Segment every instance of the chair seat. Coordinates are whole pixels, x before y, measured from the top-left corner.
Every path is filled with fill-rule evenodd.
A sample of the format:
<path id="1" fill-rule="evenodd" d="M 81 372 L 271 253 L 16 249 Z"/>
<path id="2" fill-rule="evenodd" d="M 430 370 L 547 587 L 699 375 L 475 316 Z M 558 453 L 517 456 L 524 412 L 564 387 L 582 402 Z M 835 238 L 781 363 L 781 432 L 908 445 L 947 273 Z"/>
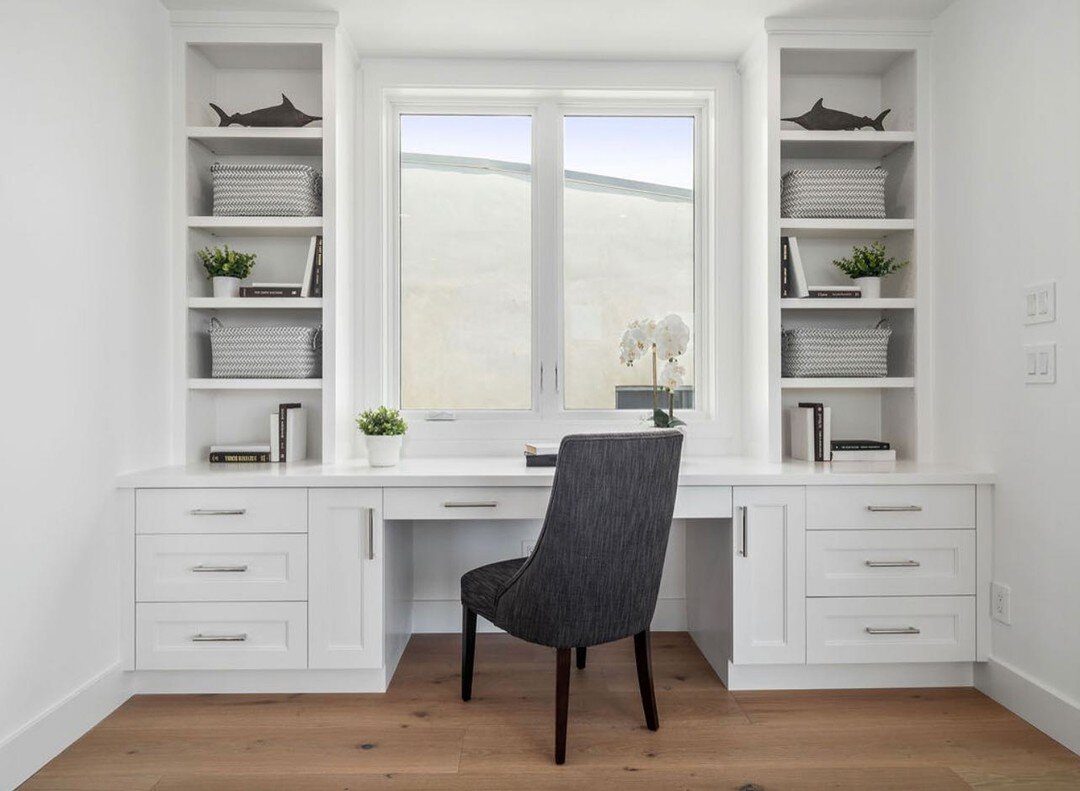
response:
<path id="1" fill-rule="evenodd" d="M 516 558 L 486 565 L 467 572 L 461 579 L 461 596 L 463 605 L 490 620 L 494 620 L 497 597 L 514 574 L 520 569 L 526 558 Z"/>

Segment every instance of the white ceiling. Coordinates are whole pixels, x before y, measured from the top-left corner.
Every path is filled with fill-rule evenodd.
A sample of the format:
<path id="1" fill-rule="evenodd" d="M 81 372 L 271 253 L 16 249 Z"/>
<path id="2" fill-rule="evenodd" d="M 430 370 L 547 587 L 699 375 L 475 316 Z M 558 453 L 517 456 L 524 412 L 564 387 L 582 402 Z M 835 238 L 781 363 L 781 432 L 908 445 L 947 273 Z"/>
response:
<path id="1" fill-rule="evenodd" d="M 267 11 L 337 11 L 362 56 L 494 57 L 640 59 L 736 59 L 768 16 L 871 19 L 933 19 L 953 0 L 160 0 L 169 9 L 201 9 Z"/>

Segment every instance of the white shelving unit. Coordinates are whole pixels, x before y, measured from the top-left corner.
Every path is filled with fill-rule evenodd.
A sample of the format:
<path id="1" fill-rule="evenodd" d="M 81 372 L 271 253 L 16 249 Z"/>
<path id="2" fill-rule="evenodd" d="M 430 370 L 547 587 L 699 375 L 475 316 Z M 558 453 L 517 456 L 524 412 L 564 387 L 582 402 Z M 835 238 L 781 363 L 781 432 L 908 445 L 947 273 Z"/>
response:
<path id="1" fill-rule="evenodd" d="M 265 15 L 207 12 L 172 13 L 176 87 L 173 114 L 174 253 L 173 260 L 176 396 L 174 457 L 177 462 L 203 461 L 211 444 L 267 442 L 267 418 L 281 401 L 302 402 L 308 413 L 309 459 L 330 462 L 348 453 L 338 440 L 343 415 L 352 411 L 349 331 L 351 292 L 347 282 L 352 252 L 351 188 L 346 177 L 352 163 L 355 59 L 333 13 L 280 14 L 280 24 L 265 25 Z M 211 379 L 208 325 L 215 318 L 227 325 L 321 325 L 323 345 L 322 377 L 317 379 Z M 221 217 L 213 215 L 210 167 L 215 162 L 287 162 L 317 166 L 323 176 L 323 214 L 319 217 Z M 324 284 L 322 298 L 215 298 L 196 257 L 199 248 L 225 245 L 258 255 L 252 281 L 301 282 L 311 236 L 323 235 Z M 230 112 L 245 112 L 279 103 L 283 93 L 301 110 L 324 120 L 302 128 L 220 127 L 210 101 Z"/>
<path id="2" fill-rule="evenodd" d="M 930 106 L 928 84 L 929 30 L 914 23 L 843 23 L 775 18 L 767 22 L 767 32 L 742 58 L 745 164 L 744 178 L 746 289 L 766 310 L 747 310 L 743 328 L 748 348 L 763 351 L 744 358 L 747 440 L 750 452 L 776 461 L 788 455 L 786 408 L 813 400 L 831 405 L 834 438 L 880 438 L 892 443 L 901 459 L 930 460 L 929 272 L 930 268 L 930 163 L 927 151 Z M 884 319 L 892 328 L 886 378 L 782 378 L 780 329 L 803 327 L 873 327 Z M 780 185 L 782 174 L 794 168 L 879 167 L 886 169 L 886 219 L 807 219 L 780 217 Z M 796 237 L 810 285 L 836 285 L 850 282 L 831 262 L 849 254 L 852 246 L 882 240 L 891 254 L 912 264 L 885 280 L 881 299 L 785 299 L 780 296 L 779 248 L 781 236 Z M 888 107 L 885 130 L 809 131 L 779 119 L 806 112 L 820 98 L 829 107 L 872 118 Z"/>

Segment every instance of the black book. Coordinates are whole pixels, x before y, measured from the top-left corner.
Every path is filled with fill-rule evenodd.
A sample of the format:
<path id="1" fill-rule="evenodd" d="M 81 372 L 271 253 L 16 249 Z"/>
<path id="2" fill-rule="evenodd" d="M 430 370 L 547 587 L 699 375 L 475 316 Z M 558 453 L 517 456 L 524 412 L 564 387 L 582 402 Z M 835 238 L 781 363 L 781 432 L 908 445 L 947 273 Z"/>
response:
<path id="1" fill-rule="evenodd" d="M 859 291 L 843 289 L 811 288 L 808 295 L 812 298 L 852 299 L 858 299 L 862 297 L 861 292 Z"/>
<path id="2" fill-rule="evenodd" d="M 256 286 L 242 286 L 239 292 L 239 296 L 243 298 L 262 297 L 297 297 L 301 296 L 301 291 L 300 287 L 278 287 Z"/>
<path id="3" fill-rule="evenodd" d="M 278 462 L 285 463 L 287 458 L 287 413 L 289 409 L 298 408 L 302 406 L 300 403 L 281 403 L 278 408 Z"/>
<path id="4" fill-rule="evenodd" d="M 819 462 L 826 461 L 825 455 L 824 438 L 824 407 L 823 403 L 813 402 L 801 402 L 797 405 L 801 408 L 812 408 L 814 412 L 814 426 L 815 430 L 814 441 L 814 461 Z"/>
<path id="5" fill-rule="evenodd" d="M 270 462 L 270 454 L 267 452 L 214 452 L 209 454 L 209 462 L 214 464 L 219 463 L 266 463 Z"/>
<path id="6" fill-rule="evenodd" d="M 780 241 L 780 271 L 781 293 L 781 298 L 787 298 L 791 296 L 789 283 L 790 263 L 790 258 L 789 239 L 785 235 Z"/>
<path id="7" fill-rule="evenodd" d="M 321 298 L 323 295 L 323 238 L 321 235 L 317 237 L 311 287 L 310 293 L 313 298 Z"/>
<path id="8" fill-rule="evenodd" d="M 526 467 L 556 467 L 557 454 L 542 454 L 540 455 L 525 453 Z"/>
<path id="9" fill-rule="evenodd" d="M 890 443 L 877 440 L 852 439 L 846 440 L 835 440 L 831 441 L 831 449 L 839 451 L 848 450 L 887 450 L 891 449 Z"/>

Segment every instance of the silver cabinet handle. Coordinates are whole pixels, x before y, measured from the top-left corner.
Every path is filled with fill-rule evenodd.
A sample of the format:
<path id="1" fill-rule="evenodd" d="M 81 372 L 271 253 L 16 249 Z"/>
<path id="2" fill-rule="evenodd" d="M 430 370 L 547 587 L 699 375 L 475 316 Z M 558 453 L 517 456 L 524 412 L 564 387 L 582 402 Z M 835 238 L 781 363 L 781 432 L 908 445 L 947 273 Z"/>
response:
<path id="1" fill-rule="evenodd" d="M 457 502 L 450 501 L 442 503 L 444 508 L 496 508 L 498 504 L 496 501 Z"/>
<path id="2" fill-rule="evenodd" d="M 867 505 L 866 509 L 871 512 L 920 512 L 923 510 L 922 506 L 916 505 Z"/>
<path id="3" fill-rule="evenodd" d="M 193 516 L 241 516 L 246 514 L 246 509 L 192 509 L 189 513 Z"/>
<path id="4" fill-rule="evenodd" d="M 865 560 L 865 566 L 872 568 L 910 568 L 921 567 L 921 562 L 914 560 L 881 561 Z"/>
<path id="5" fill-rule="evenodd" d="M 741 542 L 738 554 L 743 557 L 748 557 L 748 530 L 747 526 L 748 520 L 748 508 L 745 506 L 739 506 L 737 509 L 739 513 L 740 528 L 741 538 Z"/>
<path id="6" fill-rule="evenodd" d="M 191 568 L 192 572 L 199 573 L 240 573 L 248 571 L 248 565 L 234 565 L 230 566 L 226 565 L 219 566 L 207 565 L 198 565 Z"/>
<path id="7" fill-rule="evenodd" d="M 374 560 L 375 556 L 374 547 L 374 509 L 369 508 L 367 511 L 367 517 L 366 521 L 367 527 L 367 536 L 368 558 L 370 560 Z"/>
<path id="8" fill-rule="evenodd" d="M 199 633 L 195 635 L 191 638 L 193 642 L 245 642 L 249 636 L 245 633 L 226 635 L 208 635 Z"/>
<path id="9" fill-rule="evenodd" d="M 872 635 L 918 635 L 922 631 L 916 627 L 908 626 L 906 627 L 893 627 L 885 628 L 865 627 L 865 633 Z"/>

